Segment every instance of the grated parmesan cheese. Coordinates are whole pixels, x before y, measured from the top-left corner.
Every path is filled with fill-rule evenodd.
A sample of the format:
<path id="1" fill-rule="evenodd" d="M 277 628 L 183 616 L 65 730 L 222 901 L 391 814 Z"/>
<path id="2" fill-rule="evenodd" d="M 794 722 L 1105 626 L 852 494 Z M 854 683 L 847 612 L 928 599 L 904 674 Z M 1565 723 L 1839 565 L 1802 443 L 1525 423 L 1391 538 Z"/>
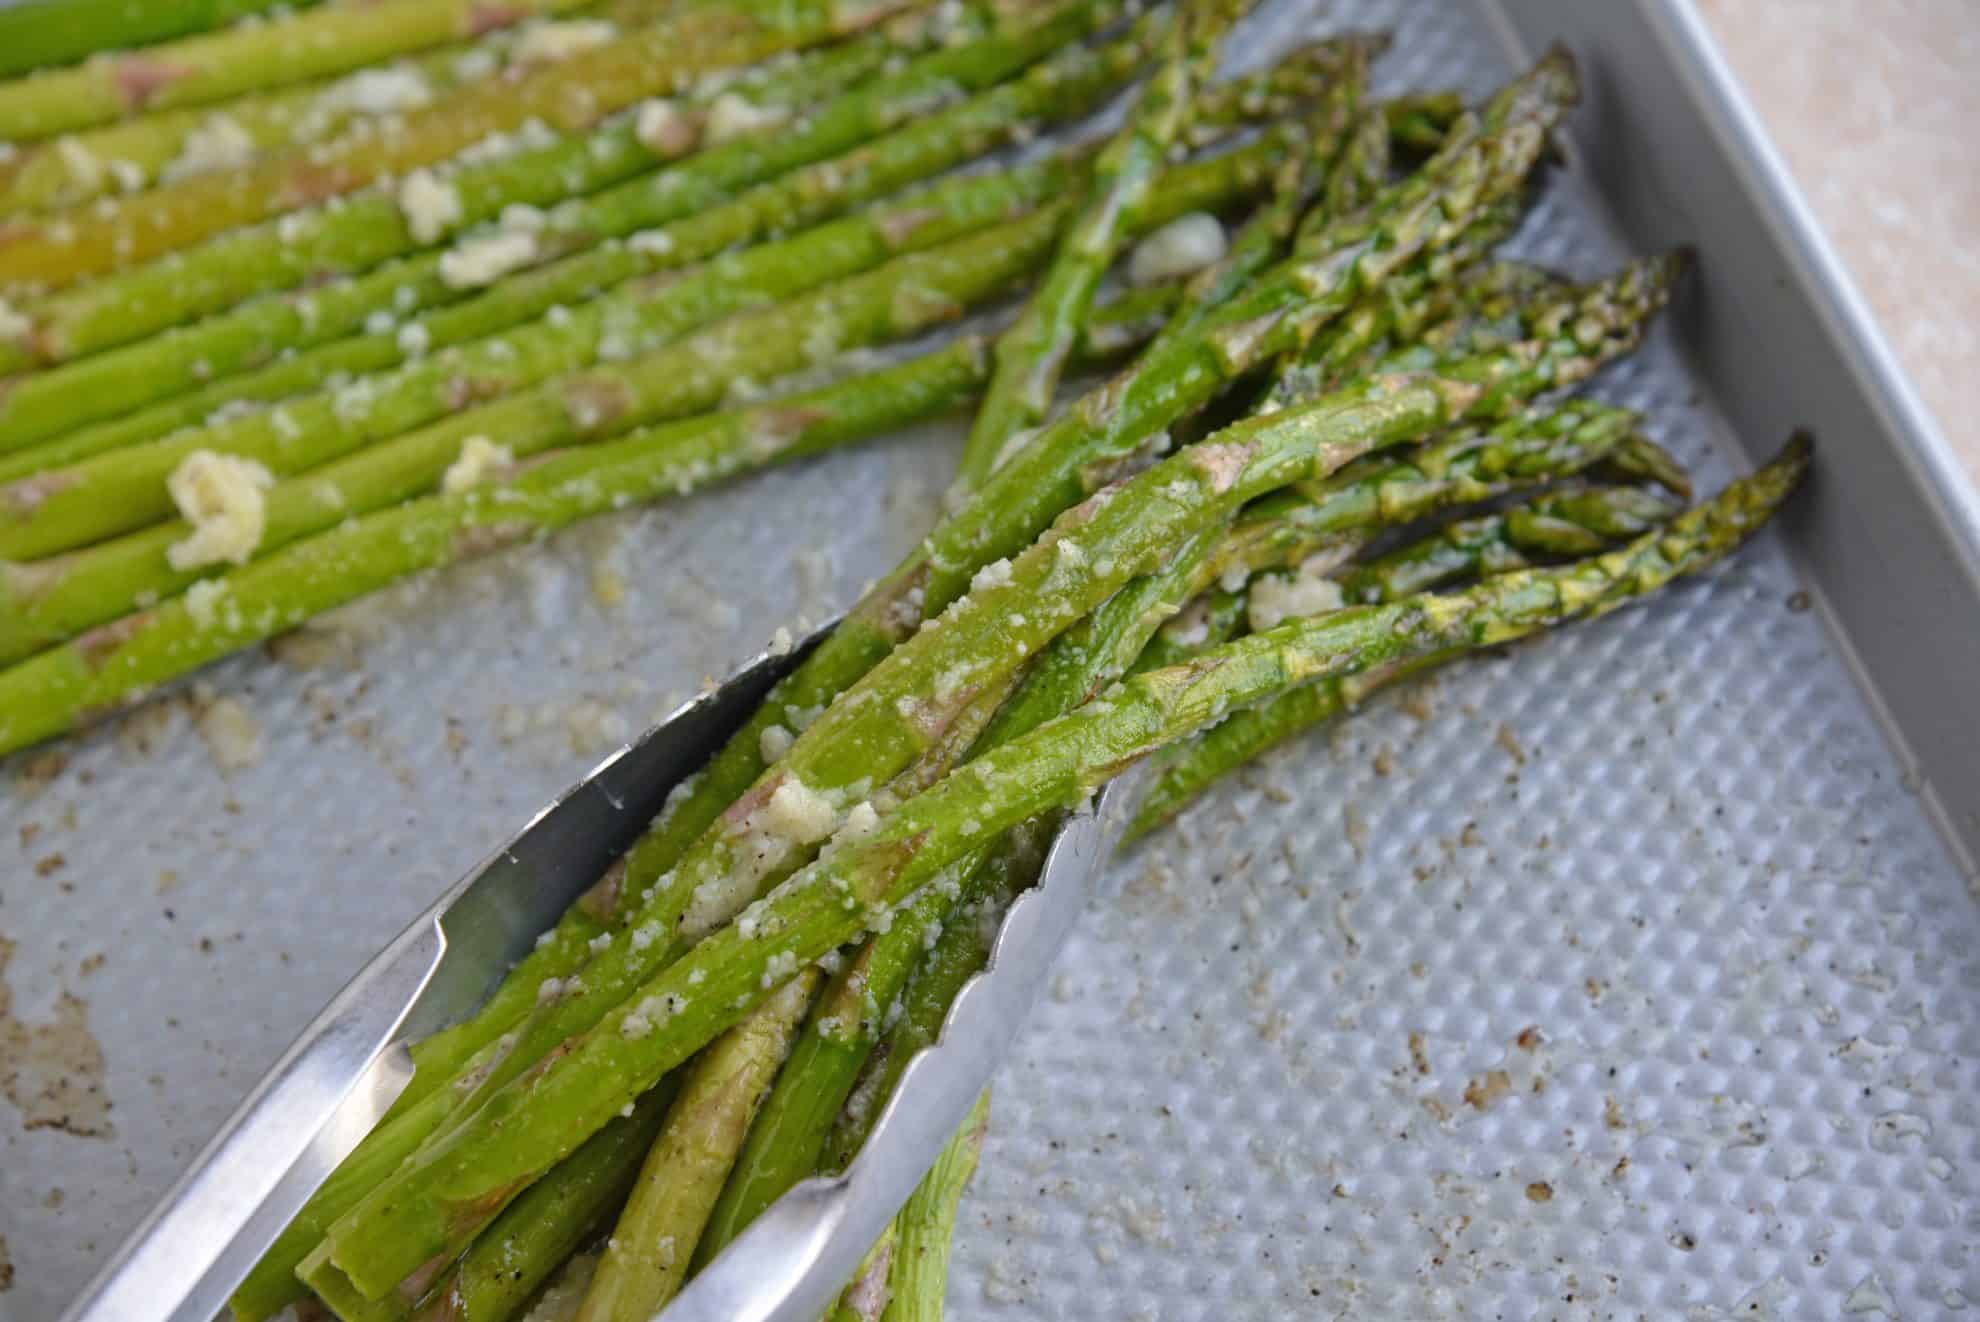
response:
<path id="1" fill-rule="evenodd" d="M 778 106 L 759 106 L 732 92 L 725 92 L 715 98 L 708 111 L 704 128 L 704 141 L 711 146 L 772 129 L 786 122 L 790 116 L 789 108 Z"/>
<path id="2" fill-rule="evenodd" d="M 609 43 L 617 36 L 617 26 L 606 20 L 539 21 L 525 26 L 510 52 L 511 61 L 517 63 L 546 63 L 560 61 Z"/>
<path id="3" fill-rule="evenodd" d="M 976 572 L 971 581 L 971 591 L 975 592 L 1008 585 L 1012 582 L 1012 567 L 1008 558 L 1003 558 L 984 566 Z"/>
<path id="4" fill-rule="evenodd" d="M 1345 604 L 1339 583 L 1328 578 L 1303 572 L 1298 574 L 1270 574 L 1260 576 L 1252 583 L 1247 602 L 1248 623 L 1254 632 L 1268 630 L 1289 619 L 1320 614 L 1340 609 Z"/>
<path id="5" fill-rule="evenodd" d="M 30 317 L 13 307 L 4 297 L 0 297 L 0 339 L 17 340 L 27 336 L 33 331 L 33 323 Z"/>
<path id="6" fill-rule="evenodd" d="M 505 231 L 466 240 L 441 255 L 440 272 L 443 283 L 454 289 L 476 288 L 486 286 L 533 261 L 537 253 L 537 239 L 527 231 Z"/>
<path id="7" fill-rule="evenodd" d="M 781 724 L 773 724 L 762 731 L 759 737 L 759 750 L 766 764 L 779 761 L 788 752 L 794 741 L 794 736 Z"/>
<path id="8" fill-rule="evenodd" d="M 1136 285 L 1149 285 L 1169 281 L 1193 274 L 1223 259 L 1229 248 L 1222 222 L 1206 212 L 1191 212 L 1178 217 L 1147 236 L 1134 249 L 1129 262 L 1129 281 Z"/>
<path id="9" fill-rule="evenodd" d="M 208 579 L 196 582 L 189 587 L 185 595 L 186 610 L 197 627 L 203 629 L 212 628 L 217 619 L 216 608 L 227 589 L 223 581 Z"/>
<path id="10" fill-rule="evenodd" d="M 185 137 L 178 154 L 160 169 L 160 180 L 167 183 L 191 176 L 240 167 L 252 160 L 258 149 L 255 140 L 236 120 L 222 112 L 208 116 Z"/>
<path id="11" fill-rule="evenodd" d="M 416 169 L 407 175 L 399 187 L 397 199 L 413 238 L 423 244 L 436 242 L 464 217 L 459 193 L 449 184 L 442 182 L 428 169 Z"/>
<path id="12" fill-rule="evenodd" d="M 837 823 L 837 816 L 829 800 L 796 777 L 791 777 L 778 786 L 772 794 L 761 815 L 764 827 L 773 834 L 796 844 L 809 844 L 823 839 L 831 834 Z"/>
<path id="13" fill-rule="evenodd" d="M 418 69 L 405 63 L 382 68 L 362 69 L 336 82 L 317 97 L 311 109 L 325 116 L 344 114 L 384 115 L 423 108 L 432 101 L 432 89 Z"/>
<path id="14" fill-rule="evenodd" d="M 634 135 L 636 140 L 656 157 L 670 158 L 683 152 L 694 143 L 696 129 L 690 117 L 668 99 L 652 99 L 641 104 L 634 119 Z"/>
<path id="15" fill-rule="evenodd" d="M 497 444 L 484 435 L 477 434 L 467 437 L 463 442 L 459 455 L 443 474 L 441 488 L 444 493 L 455 494 L 468 490 L 489 480 L 514 463 L 514 455 L 510 447 Z"/>
<path id="16" fill-rule="evenodd" d="M 263 537 L 265 514 L 264 492 L 275 480 L 267 468 L 251 460 L 202 449 L 189 453 L 167 478 L 167 491 L 182 517 L 192 526 L 189 535 L 168 547 L 165 555 L 172 568 L 183 571 L 223 562 L 246 564 Z"/>
<path id="17" fill-rule="evenodd" d="M 230 697 L 220 697 L 206 704 L 197 717 L 197 729 L 215 763 L 224 772 L 244 769 L 258 763 L 262 752 L 260 727 L 251 714 L 238 700 Z"/>

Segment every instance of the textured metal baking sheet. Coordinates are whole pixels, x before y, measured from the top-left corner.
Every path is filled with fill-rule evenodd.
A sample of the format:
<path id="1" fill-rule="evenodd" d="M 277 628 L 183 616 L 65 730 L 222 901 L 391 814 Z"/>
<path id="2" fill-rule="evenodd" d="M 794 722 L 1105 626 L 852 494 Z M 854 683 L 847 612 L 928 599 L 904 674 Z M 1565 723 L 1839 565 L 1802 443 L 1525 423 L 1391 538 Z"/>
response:
<path id="1" fill-rule="evenodd" d="M 1720 572 L 1597 626 L 1461 670 L 1270 759 L 1118 862 L 995 1089 L 991 1139 L 963 1212 L 950 1299 L 955 1318 L 1604 1317 L 1942 1317 L 1980 1294 L 1980 910 L 1775 535 Z M 958 432 L 927 428 L 421 581 L 298 643 L 236 659 L 114 726 L 5 763 L 0 843 L 0 1231 L 13 1272 L 0 1320 L 52 1318 L 317 1007 L 435 893 L 623 735 L 802 613 L 821 619 L 913 543 L 949 474 Z M 1251 61 L 1315 27 L 1394 27 L 1381 85 L 1485 90 L 1509 70 L 1477 15 L 1432 0 L 1275 4 L 1245 46 Z M 1669 335 L 1596 387 L 1644 408 L 1709 488 L 1733 472 L 1736 438 Z M 1592 272 L 1625 253 L 1584 181 L 1561 174 L 1519 242 L 1531 256 Z M 223 770 L 198 731 L 213 694 L 237 697 L 262 732 L 254 764 Z M 628 588 L 614 607 L 596 589 L 614 577 Z"/>

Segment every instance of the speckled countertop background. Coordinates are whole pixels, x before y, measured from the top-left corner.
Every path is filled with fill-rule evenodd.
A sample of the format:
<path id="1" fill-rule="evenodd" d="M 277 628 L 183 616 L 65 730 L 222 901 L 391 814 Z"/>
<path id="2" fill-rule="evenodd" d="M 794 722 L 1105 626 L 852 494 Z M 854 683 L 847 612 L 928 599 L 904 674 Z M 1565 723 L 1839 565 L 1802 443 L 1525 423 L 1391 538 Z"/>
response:
<path id="1" fill-rule="evenodd" d="M 1980 152 L 1973 143 L 1980 126 L 1980 4 L 1973 0 L 1696 0 L 1757 110 L 1908 373 L 1974 478 L 1980 479 L 1980 279 Z"/>

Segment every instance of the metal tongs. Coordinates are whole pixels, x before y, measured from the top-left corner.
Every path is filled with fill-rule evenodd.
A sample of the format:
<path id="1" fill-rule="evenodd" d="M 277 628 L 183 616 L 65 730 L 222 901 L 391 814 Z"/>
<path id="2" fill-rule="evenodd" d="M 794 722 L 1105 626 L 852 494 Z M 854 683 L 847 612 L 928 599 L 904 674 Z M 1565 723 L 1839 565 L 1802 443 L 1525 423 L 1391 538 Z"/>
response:
<path id="1" fill-rule="evenodd" d="M 700 768 L 818 639 L 800 649 L 757 660 L 612 755 L 440 898 L 348 983 L 263 1078 L 65 1315 L 66 1322 L 208 1322 L 287 1222 L 389 1106 L 411 1076 L 408 1045 L 470 1012 L 523 953 L 644 829 L 674 785 Z M 939 1041 L 916 1056 L 855 1160 L 837 1177 L 807 1179 L 783 1195 L 660 1312 L 665 1322 L 816 1322 L 965 1116 L 1005 1054 L 1119 834 L 1129 791 L 1118 781 L 1088 809 L 1070 817 L 1054 842 L 1037 885 L 1011 906 L 986 966 L 955 999 Z"/>

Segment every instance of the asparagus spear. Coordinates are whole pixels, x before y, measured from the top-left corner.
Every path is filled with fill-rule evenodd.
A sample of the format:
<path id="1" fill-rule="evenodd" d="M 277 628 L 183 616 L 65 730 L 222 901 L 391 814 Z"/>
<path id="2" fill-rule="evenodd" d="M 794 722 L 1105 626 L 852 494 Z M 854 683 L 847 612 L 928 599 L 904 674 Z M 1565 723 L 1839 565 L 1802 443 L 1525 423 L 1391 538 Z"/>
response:
<path id="1" fill-rule="evenodd" d="M 658 427 L 616 443 L 555 457 L 541 467 L 462 496 L 434 498 L 356 522 L 261 563 L 228 583 L 228 599 L 254 613 L 229 612 L 236 626 L 265 626 L 278 601 L 286 621 L 331 608 L 397 578 L 497 545 L 523 527 L 546 533 L 570 521 L 681 491 L 768 458 L 760 444 L 767 437 L 787 436 L 790 457 L 881 433 L 954 408 L 980 389 L 988 374 L 988 346 L 968 337 L 917 360 L 758 408 Z M 450 1029 L 414 1047 L 420 1074 L 387 1119 L 312 1197 L 237 1293 L 233 1306 L 243 1319 L 258 1319 L 282 1307 L 293 1294 L 291 1267 L 312 1248 L 326 1224 L 390 1170 L 447 1116 L 457 1098 L 438 1086 L 464 1064 L 468 1079 L 498 1057 L 488 1048 L 527 1011 L 512 989 L 525 987 L 532 1005 L 542 979 L 573 968 L 585 943 L 602 930 L 581 904 L 566 914 L 551 942 L 539 944 L 508 984 L 470 1023 L 486 1029 L 482 1036 Z M 199 658 L 127 654 L 130 663 L 189 666 Z M 48 698 L 45 671 L 19 683 L 38 702 Z M 308 590 L 300 610 L 292 612 L 298 585 Z"/>
<path id="2" fill-rule="evenodd" d="M 889 1284 L 893 1255 L 897 1241 L 897 1221 L 890 1221 L 880 1238 L 868 1252 L 828 1317 L 826 1322 L 881 1322 L 890 1299 Z"/>
<path id="3" fill-rule="evenodd" d="M 608 915 L 629 927 L 671 932 L 700 885 L 725 879 L 737 836 L 705 829 L 756 780 L 765 763 L 760 750 L 766 730 L 803 724 L 792 713 L 824 706 L 878 662 L 920 616 L 913 599 L 931 564 L 967 565 L 970 548 L 965 542 L 962 554 L 944 560 L 917 556 L 873 592 L 717 756 L 663 818 L 630 852 L 614 881 Z M 1207 396 L 1216 384 L 1276 348 L 1265 334 L 1226 335 L 1194 341 L 1179 358 L 1194 375 L 1191 396 L 1149 388 L 1142 396 L 1144 412 L 1132 420 L 1119 418 L 1119 410 L 1094 420 L 1103 439 L 1138 436 L 1129 426 L 1148 426 L 1149 411 L 1160 404 L 1180 413 Z M 663 963 L 670 952 L 650 942 L 639 959 L 622 939 L 590 962 L 586 995 L 554 1007 L 580 1024 L 579 1007 L 610 1003 L 591 989 L 604 984 L 602 961 L 614 970 L 613 984 Z M 1429 187 L 1401 193 L 1411 209 L 1398 246 L 1413 251 L 1440 215 L 1446 192 Z M 570 971 L 560 960 L 547 957 L 542 963 L 517 970 L 497 998 L 517 1007 L 533 1004 L 535 982 Z M 452 1068 L 508 1027 L 502 1019 L 491 1016 L 478 1021 L 474 1031 L 448 1043 L 442 1059 Z M 1520 103 L 1535 85 L 1549 90 L 1543 100 L 1551 104 L 1571 85 L 1556 61 L 1543 66 L 1538 77 L 1517 85 L 1507 99 Z M 1272 290 L 1275 300 L 1297 307 L 1306 267 L 1296 260 Z M 576 959 L 584 943 L 561 930 L 551 946 L 570 952 L 561 959 Z M 730 885 L 712 887 L 707 896 L 731 905 L 745 897 Z M 1502 151 L 1497 141 L 1483 145 L 1467 165 L 1480 169 L 1477 159 Z M 1336 288 L 1353 277 L 1352 262 L 1321 287 Z M 1355 252 L 1366 255 L 1371 249 L 1362 230 L 1351 233 Z M 1554 359 L 1542 356 L 1535 381 L 1549 376 Z M 1076 481 L 1084 453 L 1069 456 L 1070 479 Z M 1514 150 L 1502 173 L 1517 174 L 1519 152 Z M 710 906 L 700 922 L 720 921 L 721 907 Z M 1099 398 L 1118 401 L 1125 393 L 1111 386 Z M 664 872 L 670 879 L 663 891 L 648 893 Z M 699 835 L 698 855 L 683 861 L 684 853 Z M 845 779 L 847 783 L 874 772 L 864 767 Z M 1466 188 L 1463 196 L 1475 200 L 1480 189 Z M 1544 120 L 1551 112 L 1543 107 L 1535 110 Z M 1283 327 L 1289 319 L 1281 316 L 1272 324 Z M 1005 469 L 992 482 L 1005 481 Z"/>
<path id="4" fill-rule="evenodd" d="M 1245 707 L 1300 685 L 1463 644 L 1501 643 L 1647 591 L 1718 560 L 1759 527 L 1797 482 L 1807 463 L 1806 444 L 1796 444 L 1761 472 L 1618 551 L 1565 566 L 1500 575 L 1464 592 L 1348 609 L 1294 621 L 1205 653 L 1197 662 L 1136 676 L 1084 707 L 976 760 L 901 806 L 868 837 L 839 842 L 742 921 L 710 935 L 568 1047 L 507 1087 L 374 1191 L 331 1230 L 329 1257 L 362 1296 L 380 1298 L 430 1258 L 466 1241 L 501 1206 L 611 1117 L 618 1106 L 735 1022 L 798 968 L 843 943 L 886 911 L 939 878 L 986 837 L 1080 798 L 1128 763 Z M 1328 409 L 1314 407 L 1240 425 L 1246 446 L 1304 430 L 1327 432 Z"/>
<path id="5" fill-rule="evenodd" d="M 1464 111 L 1462 96 L 1452 91 L 1407 94 L 1390 100 L 1384 105 L 1385 117 L 1393 143 L 1405 150 L 1428 154 L 1439 149 L 1452 125 Z"/>
<path id="6" fill-rule="evenodd" d="M 963 89 L 993 84 L 1031 64 L 1110 7 L 1080 2 L 1062 7 L 1050 21 L 919 59 L 901 73 L 847 95 L 789 134 L 723 144 L 664 174 L 637 179 L 586 200 L 571 220 L 531 239 L 537 258 L 563 258 L 417 323 L 428 349 L 491 333 L 626 279 L 708 255 L 776 228 L 792 229 L 951 166 L 1003 142 L 1029 119 L 1082 113 L 1131 72 L 1144 46 L 1134 35 L 1097 53 L 1075 49 L 1009 86 L 930 113 L 932 105 Z M 306 348 L 354 330 L 375 316 L 398 317 L 463 295 L 446 277 L 446 254 L 431 252 L 313 292 L 303 301 L 264 299 L 159 338 L 23 380 L 0 405 L 0 449 L 17 445 L 103 413 L 178 392 L 210 373 L 225 375 L 264 360 L 272 343 Z M 404 357 L 396 326 L 390 332 L 271 366 L 253 394 L 293 393 L 338 370 L 376 370 Z M 547 201 L 565 172 L 536 160 L 477 167 L 455 188 L 478 217 L 517 201 Z M 322 224 L 365 245 L 366 260 L 412 247 L 411 230 L 396 203 L 383 198 L 321 213 Z M 209 244 L 202 267 L 218 259 L 219 288 L 268 259 L 299 278 L 314 247 L 290 248 L 277 232 Z M 650 229 L 650 237 L 625 246 L 602 241 Z M 44 319 L 35 332 L 44 341 L 63 332 Z M 651 151 L 635 141 L 633 151 L 651 161 Z M 588 163 L 613 158 L 584 151 Z M 514 165 L 515 180 L 494 172 Z"/>
<path id="7" fill-rule="evenodd" d="M 641 1157 L 659 1133 L 676 1090 L 672 1079 L 663 1081 L 633 1104 L 631 1114 L 615 1118 L 503 1212 L 429 1293 L 414 1313 L 424 1322 L 496 1322 L 514 1316 L 576 1249 L 607 1225 L 633 1189 Z M 364 1301 L 341 1297 L 332 1305 L 347 1322 L 364 1311 Z M 383 1312 L 401 1318 L 414 1312 L 412 1305 L 396 1299 Z"/>
<path id="8" fill-rule="evenodd" d="M 1588 553 L 1671 513 L 1668 501 L 1630 488 L 1596 489 L 1564 496 L 1544 496 L 1517 510 L 1463 522 L 1342 576 L 1343 596 L 1352 603 L 1392 602 L 1464 575 L 1526 568 L 1534 551 L 1549 555 Z M 1297 689 L 1231 716 L 1219 724 L 1165 751 L 1125 836 L 1130 842 L 1172 819 L 1216 780 L 1320 723 L 1357 708 L 1375 691 L 1467 655 L 1475 649 L 1462 646 Z"/>
<path id="9" fill-rule="evenodd" d="M 960 1199 L 976 1168 L 988 1120 L 988 1092 L 981 1095 L 956 1135 L 952 1137 L 896 1218 L 896 1246 L 891 1257 L 889 1291 L 891 1300 L 883 1316 L 886 1322 L 942 1322 L 946 1292 L 948 1257 Z"/>
<path id="10" fill-rule="evenodd" d="M 0 78 L 74 61 L 93 53 L 141 45 L 217 28 L 249 15 L 258 15 L 277 7 L 281 0 L 186 0 L 170 5 L 133 5 L 124 0 L 30 0 L 0 10 Z"/>
<path id="11" fill-rule="evenodd" d="M 968 231 L 1047 190 L 1064 172 L 1052 162 L 1042 162 L 1009 174 L 952 180 L 906 206 L 843 222 L 714 266 L 669 286 L 662 297 L 632 308 L 652 339 L 711 320 L 757 294 L 801 291 L 806 283 L 875 264 L 885 256 Z M 572 365 L 572 338 L 584 329 L 595 346 L 610 328 L 623 335 L 632 328 L 605 303 L 563 326 L 509 339 L 464 363 L 441 362 L 406 377 L 400 392 L 373 392 L 361 408 L 289 406 L 268 419 L 252 418 L 166 446 L 162 459 L 138 450 L 105 459 L 146 460 L 156 482 L 185 454 L 225 437 L 227 450 L 263 455 L 278 469 L 292 463 L 312 435 L 345 444 L 363 440 L 364 429 L 388 435 L 416 408 L 445 404 L 460 379 L 506 381 L 529 366 L 541 371 Z M 210 567 L 174 567 L 165 552 L 187 533 L 186 525 L 172 521 L 61 557 L 0 569 L 0 599 L 11 607 L 0 620 L 0 661 L 19 658 L 122 614 L 137 603 L 178 590 L 210 572 Z M 276 487 L 266 498 L 260 550 L 266 551 L 346 515 L 376 507 L 417 489 L 404 464 L 418 461 L 430 475 L 446 467 L 466 436 L 493 431 L 502 420 L 515 430 L 518 450 L 540 450 L 571 428 L 557 418 L 531 423 L 568 388 L 553 382 L 528 395 L 481 407 Z M 776 360 L 736 333 L 784 326 L 780 353 L 816 340 L 827 320 L 814 314 L 859 291 L 830 286 L 799 303 L 746 315 L 738 327 L 716 328 L 655 353 L 675 384 L 660 412 L 685 410 L 711 395 L 708 354 L 726 354 L 739 373 Z M 1233 194 L 1247 176 L 1239 156 L 1175 170 L 1167 206 Z M 94 530 L 153 495 L 149 484 L 124 483 L 125 506 L 91 505 L 77 493 L 119 489 L 78 482 L 49 496 L 43 515 L 81 511 Z M 1038 250 L 1047 220 L 1034 217 L 980 232 L 976 251 L 1006 251 L 1006 262 Z M 1145 329 L 1152 297 L 1127 301 L 1106 318 L 1106 333 L 1118 337 Z M 881 268 L 867 284 L 881 286 L 918 276 L 917 270 Z M 48 481 L 40 477 L 8 489 L 15 491 Z M 638 362 L 613 372 L 641 371 Z"/>
<path id="12" fill-rule="evenodd" d="M 955 481 L 960 491 L 972 491 L 987 475 L 1008 438 L 1042 420 L 1050 406 L 1074 342 L 1101 279 L 1120 250 L 1124 221 L 1142 206 L 1171 147 L 1189 121 L 1196 89 L 1213 73 L 1221 36 L 1243 11 L 1235 0 L 1186 0 L 1166 39 L 1163 65 L 1145 87 L 1125 126 L 1100 153 L 1085 202 L 1068 226 L 1053 259 L 1016 322 L 998 339 L 997 366 L 966 441 Z"/>
<path id="13" fill-rule="evenodd" d="M 586 0 L 522 0 L 496 8 L 461 0 L 384 0 L 368 6 L 335 5 L 261 25 L 242 25 L 133 52 L 108 54 L 72 68 L 50 69 L 0 86 L 0 140 L 30 140 L 114 120 L 136 112 L 207 103 L 240 93 L 347 70 L 526 19 L 576 9 Z"/>
<path id="14" fill-rule="evenodd" d="M 391 124 L 383 116 L 432 101 L 442 94 L 499 73 L 515 44 L 507 31 L 477 41 L 439 47 L 393 64 L 210 106 L 162 112 L 28 147 L 0 167 L 0 212 L 39 211 L 74 205 L 99 196 L 238 165 L 242 148 L 257 153 L 323 141 L 343 132 L 375 132 Z M 897 21 L 824 49 L 809 51 L 789 69 L 772 60 L 737 80 L 727 92 L 759 105 L 809 108 L 875 74 L 894 53 L 925 48 L 943 28 L 916 14 L 914 23 Z M 630 130 L 620 117 L 582 141 L 595 160 L 581 161 L 570 143 L 554 161 L 566 181 L 613 182 L 640 159 L 621 143 Z M 634 0 L 632 20 L 643 24 L 673 6 L 672 0 Z M 691 128 L 695 109 L 708 100 L 698 87 L 690 97 L 682 128 Z M 291 231 L 310 229 L 312 218 L 305 213 L 287 222 Z M 204 155 L 202 142 L 227 143 L 227 149 Z"/>
<path id="15" fill-rule="evenodd" d="M 1239 109 L 1248 117 L 1279 121 L 1297 114 L 1303 105 L 1323 98 L 1342 78 L 1358 76 L 1352 69 L 1364 67 L 1388 48 L 1391 39 L 1384 33 L 1349 33 L 1302 45 L 1265 72 L 1203 87 L 1197 94 L 1195 119 L 1182 127 L 1178 140 L 1193 148 L 1208 146 L 1219 136 L 1217 123 Z"/>
<path id="16" fill-rule="evenodd" d="M 137 191 L 167 177 L 179 177 L 240 164 L 244 155 L 299 142 L 319 141 L 358 123 L 375 124 L 369 116 L 432 100 L 434 95 L 496 72 L 501 66 L 500 46 L 494 40 L 442 46 L 393 64 L 241 98 L 215 106 L 169 110 L 31 145 L 0 166 L 0 212 L 36 212 L 74 206 L 100 196 Z M 355 90 L 366 85 L 392 87 L 395 94 L 370 111 Z M 228 148 L 203 159 L 198 147 L 203 139 L 226 142 Z"/>
<path id="17" fill-rule="evenodd" d="M 1398 194 L 1400 212 L 1321 236 L 1225 309 L 1199 333 L 1158 348 L 1045 429 L 995 474 L 968 506 L 941 523 L 921 549 L 877 586 L 736 739 L 719 753 L 677 820 L 709 823 L 755 779 L 763 765 L 756 752 L 763 727 L 789 722 L 789 709 L 823 705 L 860 676 L 918 622 L 959 596 L 974 570 L 1021 546 L 1060 510 L 1082 496 L 1082 479 L 1210 397 L 1217 388 L 1338 311 L 1348 292 L 1439 235 L 1459 231 L 1471 207 L 1490 196 L 1495 185 L 1511 186 L 1538 145 L 1537 124 L 1530 122 L 1481 144 L 1440 177 Z M 1537 85 L 1549 91 L 1531 113 L 1548 122 L 1571 84 L 1557 60 L 1515 89 L 1512 99 L 1521 100 Z M 724 871 L 720 842 L 710 840 L 709 865 L 675 869 L 677 881 Z M 629 874 L 653 876 L 636 847 Z"/>
<path id="18" fill-rule="evenodd" d="M 662 1131 L 641 1165 L 629 1200 L 619 1217 L 576 1316 L 578 1322 L 646 1322 L 679 1290 L 705 1223 L 758 1104 L 779 1069 L 822 975 L 813 967 L 802 972 L 699 1057 L 690 1068 Z M 493 1322 L 488 1318 L 453 1314 L 469 1322 Z"/>
<path id="19" fill-rule="evenodd" d="M 31 223 L 15 222 L 0 249 L 0 286 L 52 288 L 181 248 L 219 232 L 357 190 L 366 184 L 438 162 L 495 134 L 515 131 L 533 118 L 575 133 L 638 101 L 675 92 L 706 71 L 749 64 L 781 51 L 820 43 L 874 23 L 908 0 L 749 0 L 739 5 L 694 9 L 596 48 L 459 91 L 442 104 L 406 113 L 399 131 L 288 150 L 226 175 L 199 176 L 124 199 Z"/>

